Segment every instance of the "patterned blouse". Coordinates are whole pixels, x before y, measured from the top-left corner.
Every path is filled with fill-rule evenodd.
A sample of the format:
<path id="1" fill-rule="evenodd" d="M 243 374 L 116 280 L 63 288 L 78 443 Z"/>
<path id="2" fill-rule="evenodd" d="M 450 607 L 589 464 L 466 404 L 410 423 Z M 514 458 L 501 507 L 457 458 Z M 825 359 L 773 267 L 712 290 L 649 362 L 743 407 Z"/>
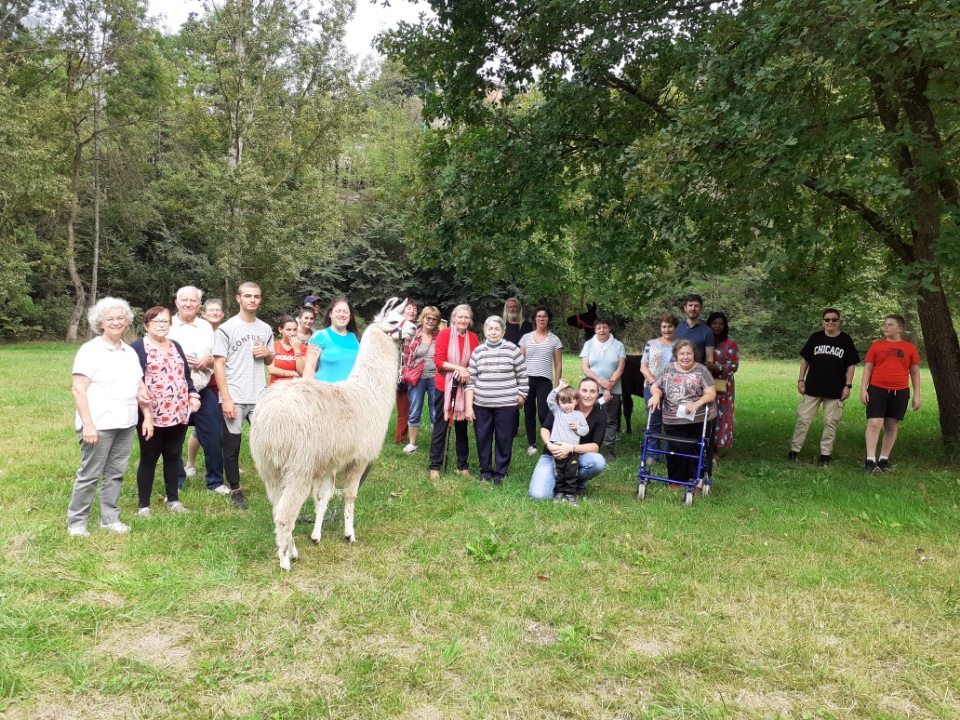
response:
<path id="1" fill-rule="evenodd" d="M 169 342 L 167 351 L 164 355 L 151 343 L 144 342 L 146 361 L 144 380 L 151 399 L 150 404 L 153 417 L 153 422 L 156 427 L 169 427 L 187 422 L 189 415 L 189 390 L 185 375 L 184 363 L 173 342 Z"/>

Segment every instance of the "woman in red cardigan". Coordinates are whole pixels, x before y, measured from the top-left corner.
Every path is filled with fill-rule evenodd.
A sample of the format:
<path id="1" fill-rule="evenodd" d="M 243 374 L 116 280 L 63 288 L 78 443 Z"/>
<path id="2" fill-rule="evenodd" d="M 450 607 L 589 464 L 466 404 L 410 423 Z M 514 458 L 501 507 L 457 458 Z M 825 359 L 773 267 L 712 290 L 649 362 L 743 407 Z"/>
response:
<path id="1" fill-rule="evenodd" d="M 439 333 L 435 343 L 434 359 L 437 370 L 435 382 L 438 391 L 436 421 L 434 425 L 430 451 L 430 479 L 439 479 L 446 449 L 445 445 L 448 425 L 453 421 L 456 438 L 456 450 L 458 474 L 469 478 L 468 459 L 469 452 L 468 435 L 468 424 L 466 418 L 465 390 L 469 375 L 468 367 L 470 356 L 479 344 L 477 336 L 468 330 L 472 322 L 472 310 L 469 305 L 461 304 L 452 311 L 450 326 Z"/>

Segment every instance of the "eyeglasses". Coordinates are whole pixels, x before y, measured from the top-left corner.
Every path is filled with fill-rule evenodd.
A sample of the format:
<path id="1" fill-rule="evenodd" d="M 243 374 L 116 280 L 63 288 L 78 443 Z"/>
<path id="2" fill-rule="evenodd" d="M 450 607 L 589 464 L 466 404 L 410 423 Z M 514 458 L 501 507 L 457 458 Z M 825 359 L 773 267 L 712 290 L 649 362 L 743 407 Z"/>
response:
<path id="1" fill-rule="evenodd" d="M 840 320 L 840 318 L 823 318 L 824 323 L 825 322 L 832 323 L 838 323 Z"/>
<path id="2" fill-rule="evenodd" d="M 170 320 L 159 320 L 155 319 L 150 322 L 150 324 L 160 327 L 165 326 L 166 326 L 170 324 Z"/>

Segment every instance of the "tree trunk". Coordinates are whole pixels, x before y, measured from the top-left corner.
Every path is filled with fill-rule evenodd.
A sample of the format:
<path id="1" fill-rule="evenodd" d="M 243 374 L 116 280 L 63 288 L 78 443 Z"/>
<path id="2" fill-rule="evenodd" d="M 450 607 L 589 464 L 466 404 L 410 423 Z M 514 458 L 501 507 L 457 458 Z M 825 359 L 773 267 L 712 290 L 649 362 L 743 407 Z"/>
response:
<path id="1" fill-rule="evenodd" d="M 75 236 L 74 227 L 79 208 L 79 187 L 82 165 L 83 143 L 80 138 L 79 127 L 75 121 L 74 126 L 74 153 L 71 182 L 71 195 L 70 208 L 66 224 L 67 260 L 68 272 L 74 288 L 75 296 L 75 305 L 68 326 L 65 342 L 74 343 L 78 342 L 78 332 L 86 307 L 86 292 L 83 282 L 78 273 L 75 258 Z"/>
<path id="2" fill-rule="evenodd" d="M 942 286 L 939 270 L 936 270 L 933 282 L 934 287 L 921 286 L 918 290 L 918 309 L 925 347 L 926 360 L 930 370 L 938 400 L 940 429 L 944 441 L 951 442 L 960 441 L 960 359 L 960 342 L 954 328 L 948 302 Z"/>

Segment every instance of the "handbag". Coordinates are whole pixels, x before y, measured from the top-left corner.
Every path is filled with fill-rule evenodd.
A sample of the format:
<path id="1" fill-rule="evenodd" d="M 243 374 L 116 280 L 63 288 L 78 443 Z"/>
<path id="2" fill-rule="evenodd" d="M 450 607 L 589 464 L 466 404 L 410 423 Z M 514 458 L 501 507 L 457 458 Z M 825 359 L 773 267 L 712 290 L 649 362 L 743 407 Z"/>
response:
<path id="1" fill-rule="evenodd" d="M 715 380 L 715 387 L 717 393 L 727 393 L 727 380 L 719 378 Z"/>
<path id="2" fill-rule="evenodd" d="M 407 356 L 401 371 L 400 380 L 412 386 L 418 384 L 422 375 L 426 357 L 416 364 L 411 364 L 416 354 L 416 350 L 419 345 L 420 336 L 415 337 L 416 343 L 410 343 L 407 349 Z M 427 349 L 427 354 L 433 345 L 435 338 L 433 338 Z"/>
<path id="3" fill-rule="evenodd" d="M 401 378 L 402 382 L 412 385 L 418 384 L 422 375 L 424 363 L 422 360 L 420 363 L 415 366 L 404 366 L 401 373 Z"/>

